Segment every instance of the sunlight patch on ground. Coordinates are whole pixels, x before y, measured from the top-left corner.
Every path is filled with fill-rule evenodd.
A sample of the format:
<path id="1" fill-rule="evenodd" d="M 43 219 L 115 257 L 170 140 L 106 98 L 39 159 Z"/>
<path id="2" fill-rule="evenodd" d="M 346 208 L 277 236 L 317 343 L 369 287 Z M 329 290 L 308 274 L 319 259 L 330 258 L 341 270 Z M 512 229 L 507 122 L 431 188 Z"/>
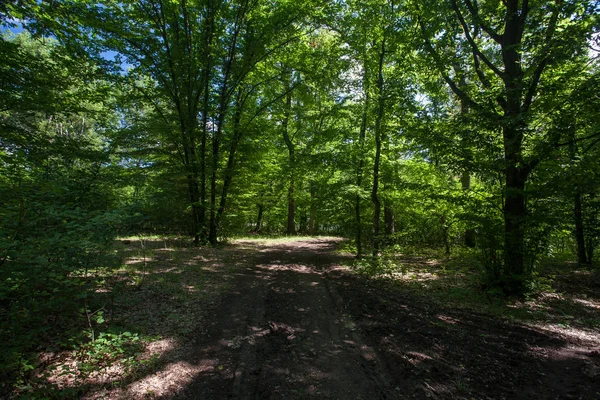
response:
<path id="1" fill-rule="evenodd" d="M 211 362 L 202 363 L 199 365 L 195 365 L 182 361 L 169 364 L 162 369 L 135 382 L 127 388 L 124 398 L 137 399 L 160 397 L 168 395 L 171 396 L 182 391 L 188 385 L 193 381 L 196 376 L 204 372 L 212 372 L 215 368 L 217 363 L 213 360 L 208 360 Z"/>
<path id="2" fill-rule="evenodd" d="M 596 301 L 593 301 L 589 299 L 576 298 L 572 298 L 573 302 L 578 303 L 589 308 L 597 310 L 600 310 L 600 302 Z"/>
<path id="3" fill-rule="evenodd" d="M 600 346 L 600 332 L 597 330 L 560 326 L 559 324 L 530 322 L 526 325 L 536 328 L 535 329 L 544 333 L 548 333 L 557 334 L 565 338 L 570 341 L 575 341 L 587 346 L 596 347 Z"/>
<path id="4" fill-rule="evenodd" d="M 334 236 L 286 236 L 282 237 L 267 238 L 255 237 L 241 237 L 230 241 L 235 244 L 252 245 L 257 245 L 255 244 L 264 245 L 268 244 L 270 245 L 283 244 L 295 242 L 309 241 L 311 242 L 309 246 L 312 248 L 315 246 L 315 242 L 322 241 L 326 241 L 330 242 L 333 241 L 340 242 L 344 240 L 343 238 Z"/>
<path id="5" fill-rule="evenodd" d="M 440 320 L 448 324 L 454 325 L 460 322 L 460 321 L 454 318 L 444 315 L 438 314 L 436 317 Z"/>
<path id="6" fill-rule="evenodd" d="M 414 272 L 401 273 L 403 272 L 393 272 L 389 274 L 393 280 L 408 281 L 415 281 L 419 282 L 432 281 L 439 280 L 440 279 L 439 275 L 435 273 L 425 272 L 418 272 L 412 271 Z"/>
<path id="7" fill-rule="evenodd" d="M 144 260 L 144 257 L 131 257 L 125 260 L 124 263 L 126 265 L 133 265 L 143 263 L 144 261 L 147 262 L 151 262 L 153 261 L 153 257 L 147 256 Z"/>

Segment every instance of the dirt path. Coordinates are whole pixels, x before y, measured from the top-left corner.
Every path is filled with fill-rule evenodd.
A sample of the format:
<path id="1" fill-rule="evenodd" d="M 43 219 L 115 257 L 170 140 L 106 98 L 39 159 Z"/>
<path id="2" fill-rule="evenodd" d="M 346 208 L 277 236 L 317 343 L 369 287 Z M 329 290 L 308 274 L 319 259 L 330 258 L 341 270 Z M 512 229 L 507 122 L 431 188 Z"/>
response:
<path id="1" fill-rule="evenodd" d="M 450 399 L 600 399 L 600 335 L 576 338 L 512 323 L 488 316 L 443 307 L 411 293 L 399 291 L 395 286 L 355 276 L 340 268 L 341 258 L 333 252 L 336 240 L 314 239 L 262 246 L 254 242 L 238 242 L 235 247 L 246 266 L 235 270 L 230 291 L 217 302 L 214 313 L 206 318 L 212 324 L 188 343 L 182 344 L 169 361 L 172 368 L 166 368 L 145 379 L 160 379 L 164 389 L 160 394 L 147 390 L 145 398 L 212 399 L 393 399 L 417 398 Z M 129 387 L 148 384 L 140 381 Z"/>
<path id="2" fill-rule="evenodd" d="M 240 274 L 236 290 L 226 297 L 209 335 L 210 345 L 196 355 L 196 362 L 212 367 L 210 374 L 201 374 L 177 397 L 182 398 L 213 399 L 227 398 L 242 399 L 298 399 L 309 398 L 332 399 L 370 399 L 387 398 L 388 384 L 386 375 L 380 368 L 375 351 L 361 339 L 352 320 L 339 311 L 339 300 L 323 275 L 329 266 L 335 265 L 337 259 L 330 253 L 336 243 L 331 241 L 311 241 L 271 246 L 260 250 L 255 266 L 248 268 Z"/>

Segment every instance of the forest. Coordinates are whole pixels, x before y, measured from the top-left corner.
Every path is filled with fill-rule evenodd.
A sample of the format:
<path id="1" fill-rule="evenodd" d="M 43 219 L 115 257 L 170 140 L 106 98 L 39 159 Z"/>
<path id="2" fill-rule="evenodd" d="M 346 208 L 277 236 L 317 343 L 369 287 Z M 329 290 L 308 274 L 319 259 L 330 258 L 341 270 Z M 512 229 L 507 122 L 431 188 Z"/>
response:
<path id="1" fill-rule="evenodd" d="M 600 270 L 597 263 L 600 229 L 600 3 L 590 0 L 195 0 L 7 0 L 0 3 L 0 337 L 0 398 L 237 398 L 241 399 L 368 398 L 598 398 L 600 394 Z M 326 339 L 309 334 L 327 331 Z"/>

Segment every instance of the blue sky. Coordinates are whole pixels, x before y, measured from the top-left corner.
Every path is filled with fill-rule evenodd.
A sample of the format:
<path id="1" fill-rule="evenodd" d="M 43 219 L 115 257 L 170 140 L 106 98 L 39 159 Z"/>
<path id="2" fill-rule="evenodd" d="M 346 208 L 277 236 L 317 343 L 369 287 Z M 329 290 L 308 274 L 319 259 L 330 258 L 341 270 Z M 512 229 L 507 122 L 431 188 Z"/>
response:
<path id="1" fill-rule="evenodd" d="M 0 32 L 4 33 L 5 32 L 9 31 L 15 34 L 18 34 L 24 31 L 24 25 L 22 21 L 14 18 L 9 18 L 6 23 L 0 23 Z M 118 53 L 114 51 L 106 51 L 101 53 L 101 56 L 105 59 L 111 61 L 115 60 Z M 127 63 L 122 63 L 121 67 L 124 72 L 132 66 Z"/>
<path id="2" fill-rule="evenodd" d="M 16 34 L 22 32 L 24 30 L 22 22 L 20 20 L 12 18 L 9 18 L 7 21 L 8 25 L 4 23 L 0 24 L 0 31 L 4 32 L 6 31 L 10 31 Z"/>

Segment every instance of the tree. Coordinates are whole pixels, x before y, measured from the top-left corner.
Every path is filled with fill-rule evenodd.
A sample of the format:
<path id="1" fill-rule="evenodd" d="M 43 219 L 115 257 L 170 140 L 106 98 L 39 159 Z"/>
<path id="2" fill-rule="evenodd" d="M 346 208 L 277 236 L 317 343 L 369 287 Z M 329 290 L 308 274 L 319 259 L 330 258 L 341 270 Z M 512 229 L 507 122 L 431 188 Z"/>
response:
<path id="1" fill-rule="evenodd" d="M 31 354 L 47 336 L 50 328 L 63 339 L 81 319 L 80 308 L 89 309 L 95 280 L 82 279 L 88 269 L 101 264 L 110 265 L 112 261 L 107 249 L 116 235 L 120 214 L 114 207 L 112 192 L 104 182 L 109 176 L 106 166 L 114 149 L 111 140 L 118 123 L 113 112 L 114 89 L 99 66 L 89 59 L 72 57 L 67 50 L 51 39 L 37 39 L 24 32 L 16 37 L 0 36 L 0 46 L 3 56 L 0 60 L 0 280 L 0 303 L 3 309 L 0 326 L 0 340 L 7 344 L 0 358 L 0 375 L 3 381 L 19 376 L 30 361 Z"/>
<path id="2" fill-rule="evenodd" d="M 544 99 L 556 95 L 563 88 L 552 79 L 553 75 L 571 68 L 576 59 L 587 56 L 586 45 L 594 31 L 594 3 L 585 1 L 548 3 L 510 0 L 501 3 L 451 0 L 426 8 L 416 5 L 415 17 L 422 33 L 424 48 L 453 92 L 482 118 L 501 127 L 501 137 L 504 151 L 503 170 L 505 186 L 503 211 L 504 219 L 504 287 L 508 292 L 521 293 L 527 276 L 527 252 L 525 246 L 527 211 L 526 185 L 532 172 L 545 155 L 544 151 L 557 146 L 560 139 L 548 133 L 534 130 L 534 123 L 543 110 Z M 447 66 L 456 64 L 457 57 L 464 62 L 469 57 L 468 67 L 471 74 L 477 77 L 465 91 Z"/>

